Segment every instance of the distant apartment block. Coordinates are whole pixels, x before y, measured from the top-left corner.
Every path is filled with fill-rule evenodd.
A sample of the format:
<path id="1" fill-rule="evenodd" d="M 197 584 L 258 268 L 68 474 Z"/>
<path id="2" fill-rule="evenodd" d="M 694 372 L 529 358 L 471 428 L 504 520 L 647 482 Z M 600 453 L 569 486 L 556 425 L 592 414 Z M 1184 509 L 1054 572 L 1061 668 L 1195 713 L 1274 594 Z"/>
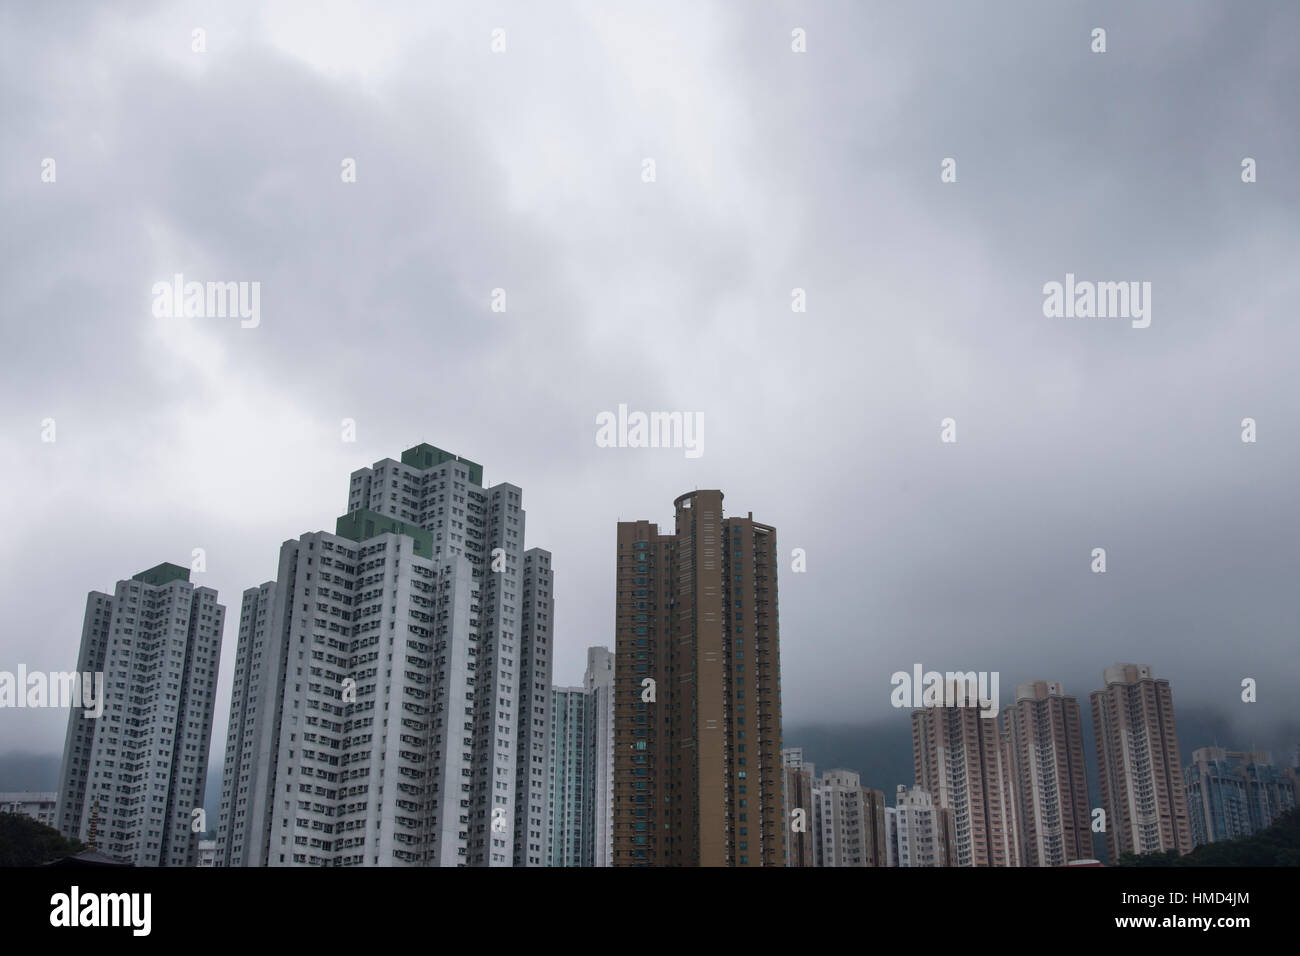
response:
<path id="1" fill-rule="evenodd" d="M 982 717 L 980 707 L 973 703 L 969 706 L 937 706 L 914 709 L 912 715 L 915 786 L 931 794 L 937 807 L 952 812 L 952 839 L 950 850 L 953 865 L 965 867 L 1018 866 L 1020 859 L 1009 737 L 1000 732 L 997 719 Z M 954 688 L 947 699 L 958 699 Z"/>
<path id="2" fill-rule="evenodd" d="M 1217 747 L 1207 747 L 1193 751 L 1191 764 L 1184 771 L 1191 835 L 1195 845 L 1249 836 L 1269 826 L 1281 815 L 1296 806 L 1295 775 L 1272 765 L 1271 755 L 1265 751 L 1232 751 Z"/>
<path id="3" fill-rule="evenodd" d="M 196 866 L 203 868 L 211 868 L 216 866 L 217 841 L 213 840 L 200 840 Z"/>
<path id="4" fill-rule="evenodd" d="M 886 865 L 893 867 L 941 867 L 951 865 L 948 849 L 949 836 L 947 829 L 952 815 L 936 806 L 930 794 L 922 790 L 898 785 L 896 797 L 896 806 L 885 808 L 886 834 Z"/>
<path id="5" fill-rule="evenodd" d="M 0 792 L 0 813 L 7 813 L 25 816 L 54 829 L 58 829 L 58 792 Z"/>
<path id="6" fill-rule="evenodd" d="M 1103 670 L 1104 689 L 1092 692 L 1091 705 L 1103 808 L 1106 815 L 1106 837 L 1109 860 L 1112 865 L 1123 853 L 1188 852 L 1193 846 L 1178 744 L 1171 687 L 1167 680 L 1156 680 L 1150 667 L 1118 663 Z"/>
<path id="7" fill-rule="evenodd" d="M 515 802 L 517 823 L 514 829 L 513 866 L 548 866 L 551 722 L 551 696 L 554 604 L 551 553 L 534 547 L 524 553 L 522 613 L 519 654 L 519 713 L 516 737 Z"/>
<path id="8" fill-rule="evenodd" d="M 776 529 L 747 517 L 723 518 L 723 492 L 703 489 L 676 498 L 674 532 L 666 535 L 648 521 L 620 522 L 617 527 L 614 816 L 613 863 L 618 866 L 784 866 L 777 566 Z"/>
<path id="9" fill-rule="evenodd" d="M 114 594 L 89 593 L 77 669 L 81 672 L 104 671 L 105 701 L 102 717 L 86 719 L 80 706 L 70 709 L 61 773 L 58 830 L 116 859 L 139 866 L 194 866 L 200 837 L 192 830 L 193 810 L 202 808 L 225 612 L 214 589 L 192 585 L 188 568 L 165 563 L 118 582 Z"/>
<path id="10" fill-rule="evenodd" d="M 551 768 L 549 776 L 548 865 L 555 867 L 594 866 L 593 762 L 591 758 L 592 718 L 591 696 L 582 687 L 554 687 L 552 691 L 551 724 Z"/>
<path id="11" fill-rule="evenodd" d="M 614 786 L 614 674 L 615 656 L 605 646 L 588 648 L 587 665 L 584 677 L 584 689 L 590 698 L 591 728 L 591 768 L 592 786 L 593 854 L 592 865 L 599 867 L 612 866 L 613 810 Z"/>
<path id="12" fill-rule="evenodd" d="M 814 786 L 815 826 L 817 840 L 816 865 L 827 867 L 865 867 L 886 866 L 888 861 L 883 792 L 861 786 L 860 774 L 849 770 L 837 769 L 825 772 Z"/>
<path id="13" fill-rule="evenodd" d="M 1003 713 L 1010 737 L 1010 755 L 1019 829 L 1020 861 L 1023 866 L 1056 866 L 1093 856 L 1080 706 L 1074 697 L 1066 695 L 1060 682 L 1029 681 L 1017 685 L 1015 705 Z"/>

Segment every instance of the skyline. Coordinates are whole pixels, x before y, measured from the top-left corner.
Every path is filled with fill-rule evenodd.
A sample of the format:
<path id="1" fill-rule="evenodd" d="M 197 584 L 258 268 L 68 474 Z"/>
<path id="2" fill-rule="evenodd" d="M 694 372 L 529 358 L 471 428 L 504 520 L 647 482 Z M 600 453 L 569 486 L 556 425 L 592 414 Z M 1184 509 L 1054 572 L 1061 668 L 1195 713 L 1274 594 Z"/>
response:
<path id="1" fill-rule="evenodd" d="M 751 10 L 683 3 L 609 13 L 594 4 L 409 6 L 359 12 L 335 5 L 19 8 L 0 12 L 0 207 L 7 223 L 0 322 L 10 347 L 0 451 L 13 506 L 0 590 L 7 617 L 0 671 L 73 669 L 86 593 L 204 548 L 208 570 L 194 577 L 232 609 L 243 590 L 273 578 L 281 543 L 334 525 L 349 473 L 424 440 L 487 464 L 490 480 L 524 487 L 530 535 L 555 555 L 555 682 L 577 683 L 588 646 L 613 646 L 615 525 L 621 520 L 667 521 L 666 502 L 691 489 L 718 488 L 781 531 L 784 725 L 909 725 L 890 703 L 890 675 L 914 666 L 1004 674 L 1003 692 L 1024 680 L 1059 681 L 1081 701 L 1112 660 L 1146 663 L 1176 688 L 1180 708 L 1222 714 L 1241 749 L 1300 740 L 1295 643 L 1300 403 L 1291 382 L 1300 226 L 1300 137 L 1289 92 L 1300 86 L 1295 6 L 1261 2 L 1250 19 L 1181 4 L 927 4 L 904 10 L 776 3 Z M 204 283 L 258 283 L 258 322 L 155 315 L 154 285 L 178 275 Z M 600 417 L 623 409 L 707 418 L 698 458 L 679 448 L 600 447 Z M 1046 316 L 1044 286 L 1068 279 L 1137 283 L 1146 320 Z M 67 711 L 0 710 L 0 754 L 58 752 Z M 227 727 L 237 622 L 226 620 L 214 726 Z M 1089 50 L 1090 30 L 1108 29 L 1106 54 Z M 1258 680 L 1258 703 L 1240 701 L 1244 677 Z M 1258 161 L 1258 181 L 1242 182 L 1243 157 Z M 807 30 L 807 52 L 791 51 L 793 28 Z M 1097 547 L 1106 548 L 1106 574 L 1090 570 Z M 1258 423 L 1255 443 L 1241 441 L 1244 418 Z M 804 549 L 807 571 L 791 570 L 791 549 Z"/>

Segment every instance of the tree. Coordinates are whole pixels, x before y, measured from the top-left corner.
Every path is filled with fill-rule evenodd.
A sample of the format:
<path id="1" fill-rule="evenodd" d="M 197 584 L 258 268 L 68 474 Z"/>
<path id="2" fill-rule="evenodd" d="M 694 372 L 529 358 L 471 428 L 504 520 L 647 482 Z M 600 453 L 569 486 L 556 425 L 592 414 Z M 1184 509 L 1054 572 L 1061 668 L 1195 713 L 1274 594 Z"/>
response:
<path id="1" fill-rule="evenodd" d="M 77 841 L 64 838 L 58 831 L 26 816 L 10 813 L 0 813 L 0 867 L 25 867 L 38 866 L 65 856 L 80 852 L 86 848 Z"/>
<path id="2" fill-rule="evenodd" d="M 1271 826 L 1247 837 L 1204 844 L 1185 855 L 1179 856 L 1175 851 L 1137 855 L 1130 853 L 1123 854 L 1115 865 L 1139 867 L 1162 866 L 1193 867 L 1249 867 L 1300 866 L 1300 808 L 1295 808 L 1281 815 Z"/>

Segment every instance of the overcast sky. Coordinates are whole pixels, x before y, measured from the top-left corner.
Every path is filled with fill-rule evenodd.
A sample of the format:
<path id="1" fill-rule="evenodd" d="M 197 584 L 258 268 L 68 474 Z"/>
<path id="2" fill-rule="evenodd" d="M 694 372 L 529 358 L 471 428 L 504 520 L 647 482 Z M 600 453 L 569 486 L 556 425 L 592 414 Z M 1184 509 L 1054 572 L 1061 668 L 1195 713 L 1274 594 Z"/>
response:
<path id="1" fill-rule="evenodd" d="M 579 683 L 588 645 L 613 643 L 615 522 L 645 518 L 671 527 L 673 498 L 693 488 L 722 488 L 726 507 L 779 529 L 783 712 L 791 723 L 891 719 L 889 675 L 912 668 L 999 670 L 1004 706 L 1021 679 L 1059 679 L 1084 702 L 1112 661 L 1146 663 L 1173 682 L 1175 702 L 1227 713 L 1245 745 L 1296 716 L 1300 302 L 1300 10 L 1294 3 L 556 3 L 221 3 L 9 4 L 0 9 L 0 312 L 5 345 L 0 466 L 6 484 L 0 670 L 73 670 L 87 593 L 200 548 L 228 612 L 212 753 L 223 753 L 241 590 L 272 578 L 282 541 L 335 525 L 353 471 L 425 440 L 484 464 L 487 480 L 523 487 L 527 544 L 552 550 L 556 575 L 556 684 Z M 1043 285 L 1072 273 L 1085 280 L 1151 282 L 1150 327 L 1115 318 L 1045 318 Z M 179 272 L 188 280 L 260 282 L 260 320 L 155 317 L 151 287 Z M 619 408 L 702 414 L 704 451 L 596 447 L 596 415 Z M 66 711 L 1 710 L 0 752 L 62 750 Z M 1258 679 L 1258 703 L 1241 703 L 1242 678 Z M 807 572 L 790 571 L 791 549 L 806 549 Z M 955 419 L 957 442 L 940 441 L 942 419 Z M 940 182 L 942 160 L 956 159 L 956 182 Z M 1243 158 L 1257 161 L 1257 183 L 1242 182 Z M 1091 571 L 1096 547 L 1106 548 L 1107 573 Z M 1106 53 L 1092 52 L 1094 27 L 1106 29 Z M 1257 442 L 1241 441 L 1245 417 L 1257 421 Z M 791 311 L 794 288 L 806 290 L 807 312 Z M 342 419 L 356 420 L 356 442 L 341 440 Z"/>

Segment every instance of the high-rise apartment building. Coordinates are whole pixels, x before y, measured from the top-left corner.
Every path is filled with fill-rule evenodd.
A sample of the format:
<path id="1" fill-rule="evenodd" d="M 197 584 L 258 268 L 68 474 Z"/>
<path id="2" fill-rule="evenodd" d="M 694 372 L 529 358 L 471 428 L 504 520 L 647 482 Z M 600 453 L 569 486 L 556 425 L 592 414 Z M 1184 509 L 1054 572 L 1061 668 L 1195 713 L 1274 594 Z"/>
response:
<path id="1" fill-rule="evenodd" d="M 469 865 L 511 866 L 517 826 L 527 829 L 526 814 L 519 814 L 515 805 L 520 678 L 523 656 L 523 615 L 525 514 L 522 508 L 522 489 L 510 483 L 484 487 L 482 466 L 425 443 L 404 451 L 399 462 L 387 459 L 352 473 L 348 510 L 366 509 L 408 522 L 431 533 L 435 554 L 467 558 L 481 590 L 478 614 L 470 826 Z"/>
<path id="2" fill-rule="evenodd" d="M 464 865 L 468 856 L 477 639 L 472 623 L 480 598 L 464 556 L 435 557 L 430 533 L 364 509 L 339 518 L 335 533 L 313 532 L 283 544 L 276 581 L 244 592 L 219 820 L 217 866 L 313 866 Z"/>
<path id="3" fill-rule="evenodd" d="M 551 760 L 549 772 L 548 849 L 549 866 L 609 866 L 613 785 L 613 656 L 605 647 L 590 647 L 588 653 L 583 687 L 557 687 L 552 689 L 551 738 Z"/>
<path id="4" fill-rule="evenodd" d="M 508 483 L 484 488 L 482 466 L 425 444 L 352 474 L 346 513 L 333 533 L 315 532 L 283 545 L 277 580 L 245 592 L 218 838 L 218 865 L 482 865 L 543 865 L 548 752 L 549 720 L 553 605 L 550 554 L 537 548 L 525 553 L 521 489 Z"/>
<path id="5" fill-rule="evenodd" d="M 519 714 L 515 746 L 517 755 L 515 777 L 516 825 L 514 829 L 513 865 L 526 867 L 547 865 L 550 791 L 551 683 L 553 668 L 552 625 L 554 614 L 553 577 L 550 552 L 534 547 L 524 553 L 523 602 L 519 654 Z"/>
<path id="6" fill-rule="evenodd" d="M 593 851 L 592 865 L 599 867 L 612 866 L 614 741 L 614 656 L 605 646 L 588 648 L 587 665 L 584 677 L 584 688 L 590 699 L 591 725 L 591 756 L 593 840 Z"/>
<path id="7" fill-rule="evenodd" d="M 65 836 L 93 844 L 102 853 L 138 866 L 195 866 L 200 834 L 192 830 L 195 809 L 202 809 L 225 610 L 213 589 L 192 585 L 188 568 L 165 563 L 118 582 L 114 594 L 89 593 L 77 669 L 81 673 L 104 672 L 103 715 L 89 719 L 80 705 L 71 708 L 61 772 L 58 827 Z"/>
<path id="8" fill-rule="evenodd" d="M 1157 680 L 1149 667 L 1119 662 L 1103 671 L 1104 688 L 1090 695 L 1108 852 L 1112 865 L 1123 853 L 1188 852 L 1192 845 L 1170 684 L 1167 680 Z"/>
<path id="9" fill-rule="evenodd" d="M 883 792 L 861 786 L 860 774 L 852 771 L 838 769 L 825 772 L 814 786 L 817 843 L 816 865 L 828 867 L 863 867 L 886 866 L 888 861 Z"/>
<path id="10" fill-rule="evenodd" d="M 784 748 L 782 752 L 783 800 L 784 805 L 783 830 L 787 867 L 813 867 L 817 865 L 818 831 L 816 827 L 815 768 L 813 763 L 804 759 L 803 748 Z"/>
<path id="11" fill-rule="evenodd" d="M 549 776 L 548 843 L 548 865 L 555 867 L 591 866 L 594 862 L 594 830 L 591 746 L 592 698 L 582 687 L 556 687 L 552 689 L 551 728 L 551 766 Z"/>
<path id="12" fill-rule="evenodd" d="M 1273 766 L 1270 753 L 1263 751 L 1230 751 L 1215 746 L 1193 750 L 1191 765 L 1184 771 L 1191 835 L 1195 845 L 1249 836 L 1269 826 L 1282 814 L 1296 806 L 1294 775 Z"/>
<path id="13" fill-rule="evenodd" d="M 1009 738 L 999 730 L 997 718 L 981 716 L 985 711 L 973 701 L 969 706 L 934 706 L 915 709 L 912 714 L 915 786 L 930 793 L 937 807 L 951 811 L 953 832 L 950 850 L 953 866 L 1019 866 L 1017 821 L 1013 794 Z M 956 687 L 950 687 L 946 699 L 952 701 L 959 699 Z"/>
<path id="14" fill-rule="evenodd" d="M 1004 715 L 1010 739 L 1010 754 L 1022 866 L 1061 866 L 1071 861 L 1093 858 L 1080 705 L 1074 697 L 1066 695 L 1059 681 L 1030 681 L 1017 685 L 1015 703 Z"/>
<path id="15" fill-rule="evenodd" d="M 674 533 L 664 534 L 648 521 L 620 522 L 617 529 L 614 823 L 614 865 L 784 866 L 776 531 L 747 517 L 723 518 L 721 491 L 705 489 L 677 497 Z"/>
<path id="16" fill-rule="evenodd" d="M 900 784 L 897 788 L 896 806 L 885 809 L 887 857 L 887 865 L 901 867 L 940 867 L 952 865 L 948 849 L 951 814 L 935 806 L 932 796 L 925 791 L 915 788 L 909 790 Z"/>

